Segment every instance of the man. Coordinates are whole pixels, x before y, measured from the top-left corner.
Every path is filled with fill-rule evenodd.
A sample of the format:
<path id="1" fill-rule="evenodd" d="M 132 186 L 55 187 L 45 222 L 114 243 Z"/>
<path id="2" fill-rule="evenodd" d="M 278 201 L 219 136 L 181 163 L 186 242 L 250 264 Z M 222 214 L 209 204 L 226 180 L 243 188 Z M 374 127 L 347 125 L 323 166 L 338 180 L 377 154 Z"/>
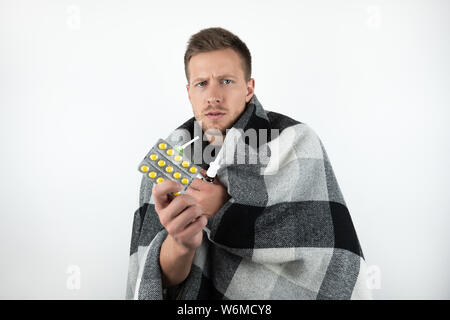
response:
<path id="1" fill-rule="evenodd" d="M 167 139 L 174 143 L 182 136 L 184 142 L 192 138 L 195 130 L 200 130 L 206 141 L 199 140 L 200 152 L 193 151 L 192 157 L 201 155 L 201 166 L 207 170 L 209 161 L 204 160 L 206 147 L 213 146 L 214 157 L 222 157 L 221 149 L 234 151 L 231 160 L 245 159 L 237 164 L 224 161 L 213 183 L 196 178 L 184 194 L 174 197 L 170 195 L 181 190 L 181 184 L 168 180 L 151 187 L 144 176 L 141 186 L 140 208 L 135 212 L 130 254 L 130 264 L 126 298 L 145 299 L 333 299 L 370 298 L 365 281 L 364 258 L 347 209 L 321 141 L 307 125 L 280 114 L 264 110 L 254 94 L 255 82 L 251 75 L 251 55 L 246 45 L 237 36 L 222 28 L 207 28 L 191 36 L 185 55 L 186 89 L 193 109 L 194 117 L 175 130 Z M 250 143 L 246 132 L 258 132 L 258 137 Z M 256 162 L 249 161 L 252 154 L 258 158 Z"/>

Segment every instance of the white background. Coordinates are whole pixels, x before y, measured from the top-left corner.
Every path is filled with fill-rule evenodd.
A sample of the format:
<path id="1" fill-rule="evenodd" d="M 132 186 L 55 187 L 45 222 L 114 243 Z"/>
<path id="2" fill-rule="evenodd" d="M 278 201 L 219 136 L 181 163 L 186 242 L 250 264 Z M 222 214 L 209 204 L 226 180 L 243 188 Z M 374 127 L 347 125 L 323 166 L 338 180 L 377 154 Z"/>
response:
<path id="1" fill-rule="evenodd" d="M 376 299 L 450 299 L 449 211 L 450 159 L 448 120 L 450 103 L 450 1 L 255 1 L 36 1 L 0 0 L 0 200 L 0 299 L 124 299 L 133 213 L 137 209 L 140 176 L 136 166 L 155 142 L 193 115 L 186 93 L 183 58 L 188 38 L 202 28 L 220 26 L 238 35 L 248 46 L 252 54 L 257 97 L 266 109 L 283 113 L 311 126 L 324 143 L 354 223 L 368 263 L 381 270 L 381 287 L 373 292 Z M 80 288 L 73 290 L 67 284 L 73 275 L 71 266 L 78 266 L 81 277 Z"/>

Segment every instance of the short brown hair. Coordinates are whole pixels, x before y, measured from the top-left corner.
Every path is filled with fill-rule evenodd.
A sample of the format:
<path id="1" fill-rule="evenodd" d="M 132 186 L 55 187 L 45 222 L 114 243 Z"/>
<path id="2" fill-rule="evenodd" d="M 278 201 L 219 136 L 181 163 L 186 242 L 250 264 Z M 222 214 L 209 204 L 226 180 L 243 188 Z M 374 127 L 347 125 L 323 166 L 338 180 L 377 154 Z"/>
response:
<path id="1" fill-rule="evenodd" d="M 231 48 L 241 57 L 241 62 L 246 82 L 251 78 L 251 55 L 249 50 L 245 43 L 239 39 L 240 38 L 229 31 L 219 27 L 213 27 L 211 28 L 203 29 L 190 37 L 184 57 L 185 72 L 187 80 L 189 81 L 188 65 L 191 58 L 196 54 L 216 50 Z"/>

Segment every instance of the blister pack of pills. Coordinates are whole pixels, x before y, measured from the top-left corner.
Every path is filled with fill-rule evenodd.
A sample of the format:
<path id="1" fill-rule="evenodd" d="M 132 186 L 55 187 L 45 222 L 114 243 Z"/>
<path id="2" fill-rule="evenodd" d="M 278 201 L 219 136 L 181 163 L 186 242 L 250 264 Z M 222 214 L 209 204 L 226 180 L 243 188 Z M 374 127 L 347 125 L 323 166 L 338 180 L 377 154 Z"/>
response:
<path id="1" fill-rule="evenodd" d="M 191 163 L 191 161 L 166 141 L 162 139 L 159 139 L 139 165 L 138 170 L 142 173 L 153 183 L 160 183 L 167 179 L 175 181 L 181 184 L 183 187 L 182 191 L 173 194 L 177 195 L 185 191 L 196 176 L 201 177 L 200 172 L 200 167 Z"/>

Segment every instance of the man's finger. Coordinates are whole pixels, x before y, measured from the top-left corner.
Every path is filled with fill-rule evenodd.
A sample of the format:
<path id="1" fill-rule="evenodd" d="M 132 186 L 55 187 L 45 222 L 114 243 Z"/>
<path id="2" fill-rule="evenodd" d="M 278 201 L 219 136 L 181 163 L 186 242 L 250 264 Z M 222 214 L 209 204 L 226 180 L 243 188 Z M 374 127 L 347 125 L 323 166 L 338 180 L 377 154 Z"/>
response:
<path id="1" fill-rule="evenodd" d="M 163 209 L 168 205 L 170 201 L 169 202 L 168 194 L 180 191 L 182 188 L 181 184 L 171 180 L 166 180 L 161 183 L 154 185 L 152 189 L 152 193 L 155 204 L 156 210 Z"/>
<path id="2" fill-rule="evenodd" d="M 168 214 L 169 221 L 173 219 L 177 216 L 183 213 L 184 210 L 188 207 L 192 206 L 196 204 L 196 200 L 192 196 L 184 194 L 181 194 L 173 199 L 170 203 L 166 208 L 166 214 Z"/>
<path id="3" fill-rule="evenodd" d="M 196 200 L 199 198 L 203 191 L 195 189 L 191 187 L 192 183 L 191 184 L 186 190 L 184 193 L 185 195 L 189 195 L 190 196 Z"/>
<path id="4" fill-rule="evenodd" d="M 201 191 L 201 190 L 205 188 L 205 187 L 208 188 L 208 186 L 212 183 L 205 180 L 197 179 L 195 179 L 191 184 L 191 185 L 194 184 L 194 188 Z M 216 176 L 213 181 L 212 184 L 217 185 L 222 185 L 218 177 L 219 176 Z M 197 180 L 199 180 L 200 181 L 195 181 Z M 195 185 L 194 183 L 195 182 Z"/>
<path id="5" fill-rule="evenodd" d="M 201 167 L 200 172 L 203 177 L 206 177 L 206 174 L 207 170 L 206 170 L 202 168 Z M 217 185 L 220 185 L 221 184 L 220 181 L 219 182 L 217 175 L 215 178 L 214 176 L 214 180 L 213 183 Z"/>
<path id="6" fill-rule="evenodd" d="M 171 220 L 167 229 L 171 233 L 178 233 L 182 231 L 187 226 L 192 222 L 196 220 L 199 216 L 201 216 L 200 208 L 195 206 L 191 206 L 186 209 L 180 214 L 175 217 Z"/>
<path id="7" fill-rule="evenodd" d="M 184 230 L 179 233 L 179 236 L 184 238 L 188 238 L 188 239 L 193 237 L 199 232 L 206 226 L 208 221 L 206 216 L 201 216 L 198 218 L 193 222 L 187 226 L 186 226 Z"/>
<path id="8" fill-rule="evenodd" d="M 191 182 L 192 183 L 188 186 L 190 187 L 186 190 L 193 189 L 197 191 L 200 191 L 202 187 L 202 184 L 206 182 L 200 179 L 196 178 Z"/>

